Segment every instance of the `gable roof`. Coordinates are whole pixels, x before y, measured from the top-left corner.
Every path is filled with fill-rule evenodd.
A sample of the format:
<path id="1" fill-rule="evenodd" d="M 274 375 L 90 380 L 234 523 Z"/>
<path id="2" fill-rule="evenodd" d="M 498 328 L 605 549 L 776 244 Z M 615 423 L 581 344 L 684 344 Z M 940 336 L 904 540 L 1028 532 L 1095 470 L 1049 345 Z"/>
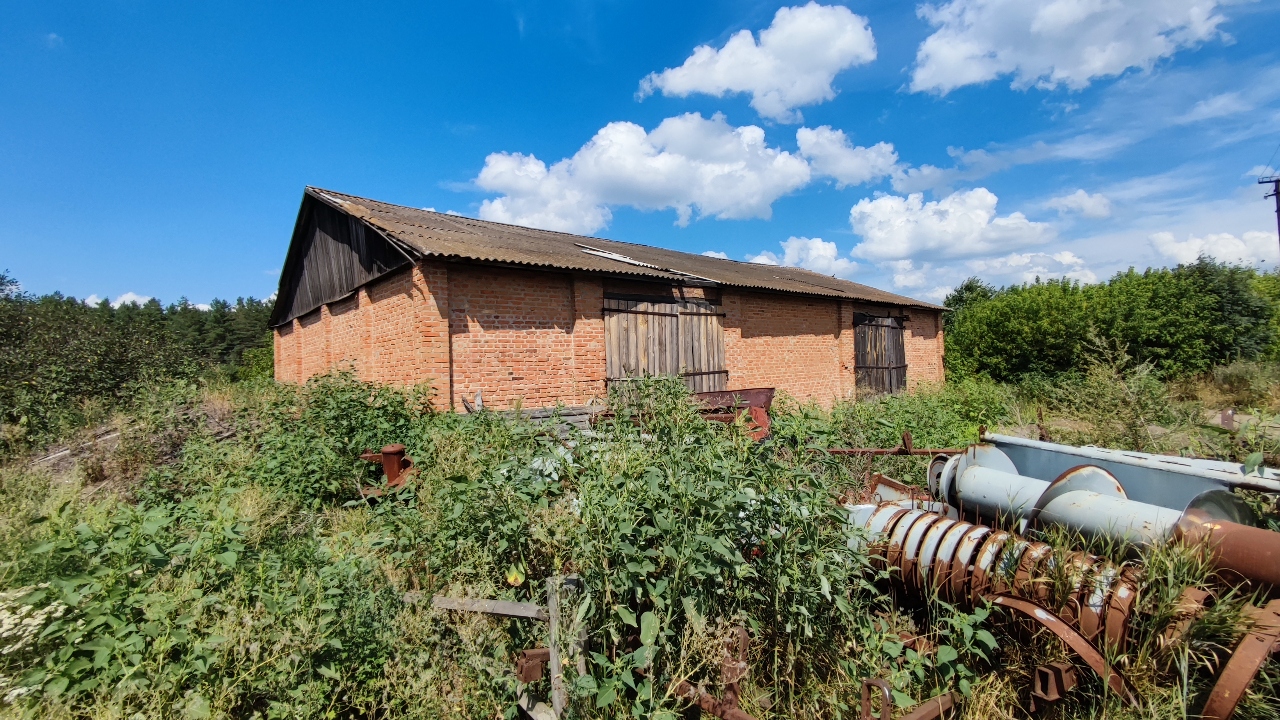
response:
<path id="1" fill-rule="evenodd" d="M 713 285 L 849 299 L 857 301 L 936 310 L 947 308 L 800 268 L 776 266 L 722 259 L 643 245 L 529 228 L 396 205 L 308 186 L 306 194 L 368 224 L 411 256 L 448 258 L 639 277 L 692 285 Z"/>

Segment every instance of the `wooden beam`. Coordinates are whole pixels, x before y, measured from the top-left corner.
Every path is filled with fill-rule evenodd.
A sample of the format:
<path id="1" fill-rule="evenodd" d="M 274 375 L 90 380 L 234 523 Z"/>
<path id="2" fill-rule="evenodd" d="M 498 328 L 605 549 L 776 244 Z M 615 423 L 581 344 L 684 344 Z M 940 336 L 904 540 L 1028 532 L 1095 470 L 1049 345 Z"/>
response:
<path id="1" fill-rule="evenodd" d="M 533 619 L 546 622 L 550 619 L 547 609 L 537 604 L 485 599 L 459 598 L 436 596 L 432 600 L 432 606 L 437 609 L 470 612 L 477 612 L 501 616 Z"/>

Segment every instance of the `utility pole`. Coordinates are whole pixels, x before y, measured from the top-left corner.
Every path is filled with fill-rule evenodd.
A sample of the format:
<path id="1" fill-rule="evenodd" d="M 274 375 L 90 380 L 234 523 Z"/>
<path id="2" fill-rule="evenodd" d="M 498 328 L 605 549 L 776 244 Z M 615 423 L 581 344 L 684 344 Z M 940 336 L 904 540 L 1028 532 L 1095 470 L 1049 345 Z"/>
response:
<path id="1" fill-rule="evenodd" d="M 1271 184 L 1273 187 L 1272 191 L 1264 196 L 1264 198 L 1276 198 L 1277 225 L 1278 233 L 1280 233 L 1280 175 L 1273 175 L 1259 178 L 1257 182 L 1262 185 Z"/>

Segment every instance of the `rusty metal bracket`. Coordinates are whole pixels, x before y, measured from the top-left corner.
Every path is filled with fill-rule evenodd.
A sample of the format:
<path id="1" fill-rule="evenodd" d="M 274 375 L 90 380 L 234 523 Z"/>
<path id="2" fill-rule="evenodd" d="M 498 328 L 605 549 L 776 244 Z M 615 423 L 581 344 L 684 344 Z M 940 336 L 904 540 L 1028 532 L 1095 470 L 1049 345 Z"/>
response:
<path id="1" fill-rule="evenodd" d="M 932 498 L 925 488 L 909 486 L 879 473 L 872 473 L 868 482 L 860 496 L 855 499 L 859 502 L 877 504 L 905 500 L 921 504 L 931 502 Z"/>
<path id="2" fill-rule="evenodd" d="M 1180 642 L 1193 622 L 1203 613 L 1205 606 L 1211 595 L 1207 590 L 1194 587 L 1186 587 L 1180 595 L 1174 614 L 1174 621 L 1162 633 L 1160 642 L 1163 647 L 1170 647 Z"/>
<path id="3" fill-rule="evenodd" d="M 736 701 L 731 703 L 727 700 L 718 700 L 710 694 L 694 686 L 686 681 L 682 680 L 676 685 L 675 694 L 682 699 L 689 700 L 702 710 L 722 720 L 755 720 L 755 718 L 737 707 Z"/>
<path id="4" fill-rule="evenodd" d="M 747 660 L 750 637 L 745 627 L 739 626 L 725 644 L 725 655 L 721 667 L 721 680 L 725 687 L 724 697 L 719 699 L 685 680 L 678 681 L 674 689 L 675 695 L 691 702 L 702 710 L 723 720 L 755 720 L 755 718 L 740 709 L 740 681 L 750 672 Z"/>
<path id="5" fill-rule="evenodd" d="M 532 683 L 542 678 L 545 666 L 550 658 L 550 649 L 543 647 L 523 650 L 516 659 L 516 676 L 518 681 L 527 684 Z"/>
<path id="6" fill-rule="evenodd" d="M 1258 672 L 1272 654 L 1280 651 L 1280 600 L 1273 600 L 1263 608 L 1249 606 L 1245 612 L 1254 623 L 1254 627 L 1242 640 L 1223 669 L 1201 713 L 1202 720 L 1229 720 Z"/>
<path id="7" fill-rule="evenodd" d="M 751 438 L 758 442 L 768 436 L 772 424 L 768 413 L 775 393 L 775 388 L 753 388 L 746 389 L 695 393 L 693 397 L 702 407 L 700 412 L 706 420 L 727 423 L 733 423 L 740 415 L 747 414 L 749 418 L 747 429 Z"/>
<path id="8" fill-rule="evenodd" d="M 1091 643 L 1059 617 L 1030 601 L 1008 595 L 990 595 L 986 598 L 994 604 L 1016 611 L 1039 623 L 1058 637 L 1102 678 L 1109 688 L 1132 706 L 1138 707 L 1137 695 L 1128 681 L 1119 671 L 1112 668 L 1105 658 Z"/>
<path id="9" fill-rule="evenodd" d="M 1033 675 L 1033 681 L 1031 693 L 1030 712 L 1037 712 L 1043 705 L 1056 703 L 1063 699 L 1066 693 L 1077 685 L 1078 681 L 1075 667 L 1068 663 L 1052 663 L 1035 668 Z"/>

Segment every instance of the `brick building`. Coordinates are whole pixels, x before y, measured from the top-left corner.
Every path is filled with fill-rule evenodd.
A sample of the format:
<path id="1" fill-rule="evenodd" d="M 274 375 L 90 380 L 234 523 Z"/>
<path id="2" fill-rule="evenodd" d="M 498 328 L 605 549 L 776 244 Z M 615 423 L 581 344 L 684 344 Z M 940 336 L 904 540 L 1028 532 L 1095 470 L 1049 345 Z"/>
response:
<path id="1" fill-rule="evenodd" d="M 438 407 L 449 408 L 481 391 L 486 406 L 497 408 L 584 404 L 605 394 L 607 384 L 642 374 L 681 374 L 694 390 L 772 387 L 825 404 L 861 393 L 888 391 L 943 379 L 941 307 L 806 270 L 732 261 L 645 246 L 506 225 L 398 206 L 314 188 L 306 189 L 282 273 L 271 323 L 275 334 L 275 376 L 282 382 L 300 382 L 335 367 L 352 369 L 363 380 L 401 384 L 431 382 Z"/>

